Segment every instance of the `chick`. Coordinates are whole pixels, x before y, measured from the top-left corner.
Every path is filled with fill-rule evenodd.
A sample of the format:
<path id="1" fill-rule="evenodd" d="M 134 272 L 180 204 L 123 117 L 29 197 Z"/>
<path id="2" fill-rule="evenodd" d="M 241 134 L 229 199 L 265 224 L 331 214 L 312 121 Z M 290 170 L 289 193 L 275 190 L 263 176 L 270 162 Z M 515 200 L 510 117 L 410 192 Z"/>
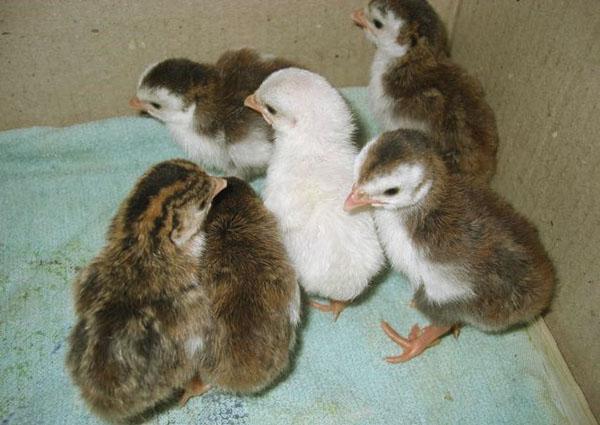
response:
<path id="1" fill-rule="evenodd" d="M 296 327 L 300 319 L 300 292 L 295 272 L 287 256 L 275 217 L 266 209 L 261 200 L 248 184 L 237 178 L 227 178 L 227 189 L 216 198 L 206 220 L 204 253 L 201 258 L 200 280 L 207 291 L 213 327 L 206 336 L 200 370 L 201 379 L 226 391 L 249 393 L 259 391 L 266 387 L 282 374 L 288 365 L 290 350 L 294 347 Z"/>
<path id="2" fill-rule="evenodd" d="M 114 421 L 124 421 L 146 412 L 158 403 L 170 398 L 179 389 L 188 387 L 188 391 L 201 390 L 194 379 L 202 353 L 203 337 L 211 321 L 207 291 L 198 279 L 199 258 L 205 242 L 201 230 L 212 200 L 227 184 L 226 180 L 208 176 L 194 164 L 183 160 L 173 160 L 157 164 L 140 179 L 113 219 L 107 235 L 107 244 L 97 257 L 80 273 L 73 287 L 78 320 L 71 334 L 67 365 L 74 381 L 80 388 L 82 396 L 96 414 Z"/>
<path id="3" fill-rule="evenodd" d="M 267 172 L 263 194 L 266 205 L 278 219 L 286 247 L 299 276 L 301 285 L 310 293 L 331 299 L 330 305 L 313 302 L 313 307 L 333 312 L 336 318 L 347 304 L 364 290 L 373 276 L 378 272 L 384 260 L 382 249 L 378 241 L 373 219 L 370 213 L 351 215 L 343 212 L 345 189 L 352 181 L 352 171 L 356 150 L 351 140 L 355 129 L 348 106 L 338 92 L 321 76 L 301 69 L 289 68 L 274 73 L 266 79 L 257 91 L 246 99 L 245 104 L 259 112 L 275 131 L 275 148 Z"/>
<path id="4" fill-rule="evenodd" d="M 405 128 L 423 130 L 430 134 L 433 145 L 443 158 L 451 173 L 459 173 L 477 183 L 487 184 L 495 173 L 498 136 L 494 113 L 486 101 L 480 82 L 450 60 L 445 28 L 438 16 L 425 0 L 372 0 L 366 8 L 353 12 L 352 18 L 358 26 L 362 27 L 366 36 L 377 48 L 372 65 L 369 92 L 371 110 L 384 131 Z"/>
<path id="5" fill-rule="evenodd" d="M 274 71 L 291 66 L 292 62 L 259 53 L 249 48 L 225 52 L 215 64 L 200 64 L 187 59 L 169 59 L 147 68 L 140 78 L 136 96 L 130 100 L 130 106 L 137 110 L 144 111 L 166 124 L 174 139 L 187 153 L 191 159 L 208 167 L 219 169 L 226 174 L 248 179 L 264 172 L 272 151 L 272 130 L 258 117 L 243 106 L 244 99 L 258 88 L 264 79 Z"/>
<path id="6" fill-rule="evenodd" d="M 378 232 L 387 255 L 394 268 L 406 274 L 415 289 L 414 305 L 433 322 L 422 330 L 415 324 L 408 338 L 401 337 L 386 322 L 381 323 L 387 335 L 404 349 L 403 354 L 386 358 L 391 363 L 406 361 L 418 355 L 456 325 L 469 324 L 486 331 L 502 331 L 514 325 L 531 321 L 549 307 L 555 289 L 555 272 L 534 226 L 487 187 L 473 184 L 459 176 L 451 174 L 439 154 L 434 151 L 427 135 L 415 130 L 398 130 L 385 133 L 365 146 L 358 157 L 355 166 L 356 182 L 345 204 L 346 211 L 368 204 L 374 208 Z"/>

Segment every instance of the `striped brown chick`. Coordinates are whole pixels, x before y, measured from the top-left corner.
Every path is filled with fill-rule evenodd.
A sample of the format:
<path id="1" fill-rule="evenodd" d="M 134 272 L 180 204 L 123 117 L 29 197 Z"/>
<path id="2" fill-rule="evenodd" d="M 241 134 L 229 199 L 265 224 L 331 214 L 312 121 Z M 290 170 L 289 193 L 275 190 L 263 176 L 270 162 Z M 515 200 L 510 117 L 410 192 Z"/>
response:
<path id="1" fill-rule="evenodd" d="M 198 268 L 205 237 L 202 231 L 213 198 L 228 185 L 224 179 L 209 176 L 193 163 L 183 160 L 172 160 L 155 165 L 143 176 L 121 206 L 108 231 L 107 244 L 97 257 L 79 274 L 74 285 L 74 293 L 77 321 L 71 333 L 67 364 L 74 381 L 80 389 L 82 397 L 96 414 L 113 421 L 124 421 L 141 414 L 185 388 L 191 393 L 203 390 L 194 379 L 200 359 L 205 334 L 210 327 L 207 292 L 199 281 Z"/>

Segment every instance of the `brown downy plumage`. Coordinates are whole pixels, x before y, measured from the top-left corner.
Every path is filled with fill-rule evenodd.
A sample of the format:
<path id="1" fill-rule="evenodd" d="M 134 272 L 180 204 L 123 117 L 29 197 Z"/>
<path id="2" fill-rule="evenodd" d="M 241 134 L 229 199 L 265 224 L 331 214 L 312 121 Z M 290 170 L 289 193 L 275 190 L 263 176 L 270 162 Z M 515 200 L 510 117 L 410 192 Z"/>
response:
<path id="1" fill-rule="evenodd" d="M 228 391 L 244 393 L 256 392 L 266 387 L 283 373 L 289 363 L 289 352 L 295 343 L 295 329 L 299 321 L 300 307 L 300 294 L 294 270 L 289 261 L 274 217 L 264 206 L 261 200 L 248 184 L 236 178 L 228 178 L 228 188 L 216 197 L 207 218 L 205 248 L 201 261 L 200 279 L 209 299 L 213 327 L 206 337 L 200 371 L 202 380 Z"/>
<path id="2" fill-rule="evenodd" d="M 191 396 L 204 392 L 212 385 L 228 391 L 255 392 L 272 383 L 285 370 L 295 339 L 295 328 L 299 321 L 300 297 L 294 271 L 287 258 L 274 218 L 247 184 L 235 178 L 227 180 L 206 175 L 197 165 L 185 160 L 171 160 L 156 165 L 145 174 L 122 205 L 109 229 L 107 246 L 78 277 L 74 288 L 78 321 L 71 335 L 67 365 L 85 400 L 97 414 L 113 421 L 125 421 L 139 416 L 183 389 L 182 404 Z"/>
<path id="3" fill-rule="evenodd" d="M 387 334 L 405 349 L 404 355 L 387 358 L 392 362 L 405 361 L 419 354 L 440 336 L 456 325 L 468 324 L 490 331 L 504 330 L 514 325 L 531 321 L 548 308 L 554 293 L 555 276 L 553 267 L 533 225 L 490 189 L 473 183 L 451 173 L 439 154 L 431 148 L 431 141 L 424 133 L 414 130 L 398 130 L 385 133 L 365 146 L 357 159 L 357 179 L 353 191 L 346 201 L 346 208 L 351 209 L 363 205 L 374 205 L 379 234 L 389 259 L 394 267 L 407 275 L 415 289 L 415 306 L 431 320 L 432 325 L 422 331 L 414 327 L 408 338 L 403 338 L 384 322 L 383 327 Z"/>
<path id="4" fill-rule="evenodd" d="M 141 76 L 136 95 L 130 102 L 131 107 L 145 112 L 165 123 L 170 130 L 174 139 L 189 155 L 191 159 L 210 167 L 215 167 L 230 175 L 249 178 L 264 171 L 271 154 L 273 134 L 272 129 L 258 116 L 243 106 L 244 99 L 254 92 L 270 74 L 280 69 L 295 65 L 290 61 L 261 54 L 248 48 L 225 52 L 215 64 L 197 63 L 187 59 L 169 59 L 150 66 Z"/>
<path id="5" fill-rule="evenodd" d="M 498 143 L 498 135 L 494 114 L 484 97 L 483 89 L 477 80 L 449 59 L 446 32 L 441 21 L 433 9 L 426 1 L 408 0 L 374 0 L 363 10 L 356 11 L 353 15 L 355 22 L 364 29 L 366 35 L 377 47 L 371 71 L 371 81 L 369 87 L 371 107 L 383 130 L 392 130 L 400 128 L 412 128 L 426 131 L 430 134 L 433 145 L 444 159 L 451 173 L 458 173 L 479 183 L 488 183 L 496 171 L 496 154 Z"/>
<path id="6" fill-rule="evenodd" d="M 121 206 L 109 229 L 105 248 L 79 275 L 73 287 L 78 320 L 71 334 L 67 365 L 85 400 L 94 412 L 112 421 L 123 421 L 143 413 L 187 385 L 195 375 L 201 352 L 201 342 L 210 322 L 207 293 L 198 278 L 199 251 L 203 242 L 200 230 L 213 197 L 226 186 L 226 180 L 209 176 L 189 161 L 174 160 L 157 164 L 145 174 Z"/>

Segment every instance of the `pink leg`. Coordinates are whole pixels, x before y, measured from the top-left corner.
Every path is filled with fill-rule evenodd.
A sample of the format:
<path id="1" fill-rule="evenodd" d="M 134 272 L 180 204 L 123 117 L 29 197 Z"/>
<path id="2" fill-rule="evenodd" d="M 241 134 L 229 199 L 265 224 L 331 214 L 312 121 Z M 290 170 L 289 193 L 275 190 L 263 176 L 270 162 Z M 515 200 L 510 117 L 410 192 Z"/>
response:
<path id="1" fill-rule="evenodd" d="M 188 383 L 184 390 L 184 394 L 180 397 L 179 403 L 180 407 L 185 406 L 189 399 L 195 396 L 201 395 L 207 391 L 211 388 L 211 384 L 204 384 L 200 378 L 200 377 L 196 376 Z"/>
<path id="2" fill-rule="evenodd" d="M 311 300 L 310 303 L 311 306 L 321 311 L 326 312 L 332 312 L 334 315 L 334 322 L 338 318 L 340 314 L 351 302 L 334 300 L 332 299 L 328 304 L 324 304 Z"/>
<path id="3" fill-rule="evenodd" d="M 408 338 L 403 337 L 396 332 L 387 322 L 382 321 L 381 325 L 383 330 L 390 339 L 403 348 L 403 354 L 396 356 L 392 356 L 386 357 L 386 361 L 390 363 L 396 363 L 405 362 L 419 355 L 429 347 L 439 342 L 439 338 L 450 331 L 454 327 L 444 327 L 428 326 L 422 329 L 416 324 L 412 327 Z"/>

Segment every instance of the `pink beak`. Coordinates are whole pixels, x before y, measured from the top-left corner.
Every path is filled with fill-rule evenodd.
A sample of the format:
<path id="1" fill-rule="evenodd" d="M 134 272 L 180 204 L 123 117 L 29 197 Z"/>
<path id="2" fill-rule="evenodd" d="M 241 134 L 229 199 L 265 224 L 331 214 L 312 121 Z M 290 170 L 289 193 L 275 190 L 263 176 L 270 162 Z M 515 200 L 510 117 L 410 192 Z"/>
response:
<path id="1" fill-rule="evenodd" d="M 367 197 L 363 191 L 358 189 L 358 187 L 354 184 L 351 192 L 345 201 L 344 206 L 345 211 L 349 212 L 359 207 L 373 204 L 375 201 Z"/>
<path id="2" fill-rule="evenodd" d="M 146 109 L 144 104 L 140 100 L 136 95 L 129 100 L 129 106 L 135 110 L 139 110 L 141 111 Z"/>
<path id="3" fill-rule="evenodd" d="M 266 114 L 264 109 L 258 102 L 255 93 L 251 95 L 247 96 L 244 102 L 245 106 L 258 112 L 262 115 L 264 120 L 270 125 L 274 124 L 273 123 L 269 116 Z"/>
<path id="4" fill-rule="evenodd" d="M 367 20 L 363 9 L 361 9 L 354 11 L 351 15 L 351 19 L 353 20 L 356 25 L 362 28 L 368 28 L 368 22 Z"/>
<path id="5" fill-rule="evenodd" d="M 214 176 L 211 178 L 215 181 L 215 186 L 213 190 L 212 197 L 213 198 L 227 187 L 227 180 L 223 178 Z"/>
<path id="6" fill-rule="evenodd" d="M 245 106 L 258 112 L 262 114 L 262 110 L 261 106 L 257 102 L 255 94 L 251 94 L 245 98 L 244 103 Z"/>

